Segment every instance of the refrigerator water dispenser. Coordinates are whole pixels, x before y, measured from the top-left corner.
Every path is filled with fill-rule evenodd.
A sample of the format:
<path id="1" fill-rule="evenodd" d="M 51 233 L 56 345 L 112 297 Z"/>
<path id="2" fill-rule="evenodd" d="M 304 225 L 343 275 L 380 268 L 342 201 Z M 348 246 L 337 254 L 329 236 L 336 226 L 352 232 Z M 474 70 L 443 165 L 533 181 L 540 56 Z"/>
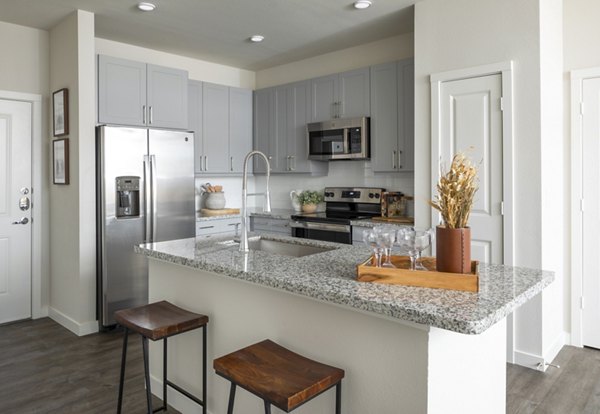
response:
<path id="1" fill-rule="evenodd" d="M 117 204 L 116 213 L 116 218 L 121 218 L 140 217 L 140 177 L 136 176 L 121 176 L 116 178 L 116 200 Z"/>

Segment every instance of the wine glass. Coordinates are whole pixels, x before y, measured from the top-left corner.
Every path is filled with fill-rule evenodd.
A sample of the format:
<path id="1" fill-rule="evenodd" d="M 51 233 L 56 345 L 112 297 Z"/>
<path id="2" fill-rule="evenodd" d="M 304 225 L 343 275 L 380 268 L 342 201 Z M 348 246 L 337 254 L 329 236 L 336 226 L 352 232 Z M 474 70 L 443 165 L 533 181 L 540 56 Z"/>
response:
<path id="1" fill-rule="evenodd" d="M 373 230 L 377 236 L 377 241 L 380 248 L 382 248 L 385 256 L 385 261 L 382 265 L 382 267 L 395 268 L 395 266 L 391 262 L 391 251 L 393 246 L 396 239 L 396 232 L 395 228 L 388 226 L 376 226 Z"/>
<path id="2" fill-rule="evenodd" d="M 366 245 L 372 249 L 375 257 L 375 267 L 381 267 L 382 254 L 382 250 L 378 242 L 378 238 L 376 232 L 372 229 L 363 230 L 363 240 Z"/>
<path id="3" fill-rule="evenodd" d="M 417 252 L 415 244 L 415 232 L 414 228 L 410 227 L 406 227 L 397 230 L 396 236 L 397 242 L 400 246 L 408 255 L 410 259 L 410 270 L 416 270 L 416 262 Z"/>
<path id="4" fill-rule="evenodd" d="M 428 229 L 414 229 L 414 235 L 416 256 L 416 260 L 415 268 L 418 270 L 429 270 L 422 264 L 421 260 L 421 256 L 422 252 L 430 246 L 433 242 L 435 233 L 433 228 Z"/>

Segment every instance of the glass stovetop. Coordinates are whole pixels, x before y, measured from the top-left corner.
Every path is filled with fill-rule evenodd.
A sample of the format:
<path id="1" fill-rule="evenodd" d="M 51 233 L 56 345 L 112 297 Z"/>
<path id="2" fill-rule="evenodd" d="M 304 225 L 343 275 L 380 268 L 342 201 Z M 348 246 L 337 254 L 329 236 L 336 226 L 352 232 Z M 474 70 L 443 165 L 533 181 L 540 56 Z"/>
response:
<path id="1" fill-rule="evenodd" d="M 356 213 L 346 212 L 342 214 L 338 213 L 324 212 L 318 212 L 314 213 L 303 213 L 295 214 L 290 217 L 295 220 L 306 221 L 318 222 L 341 223 L 349 223 L 351 220 L 368 219 L 372 217 L 371 215 L 368 215 Z"/>

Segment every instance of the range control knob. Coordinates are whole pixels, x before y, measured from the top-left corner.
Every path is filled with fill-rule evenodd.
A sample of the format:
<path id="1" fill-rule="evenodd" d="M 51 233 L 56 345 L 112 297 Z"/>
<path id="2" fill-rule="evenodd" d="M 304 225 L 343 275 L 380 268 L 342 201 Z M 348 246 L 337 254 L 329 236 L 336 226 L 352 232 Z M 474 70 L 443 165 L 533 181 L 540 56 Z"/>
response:
<path id="1" fill-rule="evenodd" d="M 369 198 L 372 198 L 370 199 L 374 198 L 374 194 L 373 193 L 369 193 Z"/>
<path id="2" fill-rule="evenodd" d="M 375 196 L 376 199 L 379 199 L 380 198 L 380 194 L 378 193 L 376 193 Z"/>

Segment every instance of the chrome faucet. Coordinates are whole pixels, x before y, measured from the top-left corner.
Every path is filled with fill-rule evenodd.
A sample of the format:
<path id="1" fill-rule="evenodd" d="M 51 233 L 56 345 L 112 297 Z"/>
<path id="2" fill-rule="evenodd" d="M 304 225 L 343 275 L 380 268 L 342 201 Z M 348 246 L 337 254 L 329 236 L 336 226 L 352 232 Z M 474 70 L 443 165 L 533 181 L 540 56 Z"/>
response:
<path id="1" fill-rule="evenodd" d="M 241 231 L 241 234 L 239 252 L 249 252 L 248 237 L 247 204 L 247 195 L 265 195 L 265 202 L 262 210 L 267 213 L 271 212 L 269 185 L 270 173 L 271 169 L 268 157 L 262 152 L 255 150 L 248 153 L 244 159 L 243 168 L 242 199 Z M 255 155 L 259 155 L 263 157 L 267 166 L 267 170 L 266 189 L 265 193 L 257 193 L 247 194 L 247 167 L 248 161 Z"/>

